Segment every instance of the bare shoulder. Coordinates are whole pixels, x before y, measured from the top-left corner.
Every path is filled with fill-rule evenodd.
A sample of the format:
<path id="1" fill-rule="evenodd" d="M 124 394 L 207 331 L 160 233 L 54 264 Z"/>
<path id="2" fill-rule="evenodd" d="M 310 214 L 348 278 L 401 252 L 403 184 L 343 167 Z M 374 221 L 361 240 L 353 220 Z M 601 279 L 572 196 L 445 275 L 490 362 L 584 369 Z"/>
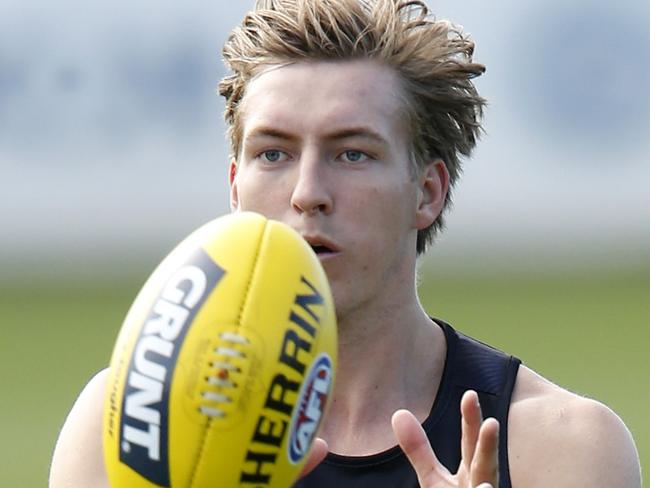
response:
<path id="1" fill-rule="evenodd" d="M 71 488 L 92 486 L 100 488 L 109 486 L 104 467 L 102 447 L 102 424 L 104 391 L 106 387 L 108 369 L 105 369 L 96 374 L 86 385 L 78 397 L 67 417 L 61 430 L 55 447 L 50 471 L 49 482 L 49 488 Z"/>
<path id="2" fill-rule="evenodd" d="M 579 486 L 635 488 L 641 487 L 639 459 L 631 434 L 622 421 L 611 409 L 599 402 L 572 393 L 550 382 L 522 365 L 518 374 L 509 416 L 508 443 L 511 477 L 514 487 L 572 487 Z"/>

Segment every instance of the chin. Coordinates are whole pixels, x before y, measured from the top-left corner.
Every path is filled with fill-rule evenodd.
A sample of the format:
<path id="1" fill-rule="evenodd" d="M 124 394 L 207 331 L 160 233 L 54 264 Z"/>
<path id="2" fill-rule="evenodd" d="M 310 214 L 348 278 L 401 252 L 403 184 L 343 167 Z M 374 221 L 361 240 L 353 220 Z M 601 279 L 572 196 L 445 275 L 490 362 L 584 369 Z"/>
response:
<path id="1" fill-rule="evenodd" d="M 336 315 L 339 322 L 344 319 L 347 314 L 349 310 L 349 296 L 334 282 L 330 280 L 330 285 L 332 293 Z"/>
<path id="2" fill-rule="evenodd" d="M 327 275 L 334 302 L 338 322 L 341 322 L 348 318 L 365 305 L 368 305 L 372 300 L 373 292 L 377 292 L 377 290 L 368 286 L 368 280 L 358 280 L 350 275 L 354 273 L 347 272 L 344 276 L 341 272 L 341 268 L 331 269 L 324 267 Z"/>
<path id="3" fill-rule="evenodd" d="M 332 286 L 332 292 L 337 320 L 339 326 L 346 321 L 363 307 L 361 297 L 354 293 L 356 290 L 343 289 Z"/>

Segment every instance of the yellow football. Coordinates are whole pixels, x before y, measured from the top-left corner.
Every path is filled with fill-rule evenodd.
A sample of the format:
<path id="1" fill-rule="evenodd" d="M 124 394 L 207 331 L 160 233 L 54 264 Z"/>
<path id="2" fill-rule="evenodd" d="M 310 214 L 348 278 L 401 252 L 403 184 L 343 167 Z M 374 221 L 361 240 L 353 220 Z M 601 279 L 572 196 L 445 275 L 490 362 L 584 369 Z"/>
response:
<path id="1" fill-rule="evenodd" d="M 317 431 L 333 386 L 337 347 L 335 310 L 327 278 L 315 253 L 299 234 L 284 224 L 253 213 L 237 213 L 216 219 L 193 232 L 164 259 L 138 294 L 122 326 L 112 355 L 104 409 L 103 436 L 105 464 L 112 487 L 283 487 L 290 487 L 300 472 Z"/>

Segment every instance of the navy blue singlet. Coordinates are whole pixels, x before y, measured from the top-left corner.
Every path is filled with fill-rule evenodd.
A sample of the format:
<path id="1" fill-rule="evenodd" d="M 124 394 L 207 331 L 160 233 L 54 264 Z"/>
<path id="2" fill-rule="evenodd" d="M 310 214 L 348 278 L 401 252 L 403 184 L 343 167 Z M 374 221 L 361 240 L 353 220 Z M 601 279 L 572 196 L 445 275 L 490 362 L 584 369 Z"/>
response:
<path id="1" fill-rule="evenodd" d="M 507 439 L 507 420 L 509 407 L 520 360 L 455 331 L 451 326 L 435 318 L 436 323 L 444 330 L 447 343 L 446 361 L 439 389 L 431 411 L 423 426 L 438 458 L 452 473 L 456 472 L 460 462 L 461 421 L 460 416 L 460 398 L 467 389 L 477 390 L 484 417 L 494 417 L 500 422 L 499 455 L 499 488 L 511 488 L 508 462 Z M 356 457 L 344 456 L 331 453 L 315 470 L 296 484 L 294 488 L 394 488 L 410 488 L 419 486 L 415 472 L 399 447 L 395 447 L 374 455 Z"/>

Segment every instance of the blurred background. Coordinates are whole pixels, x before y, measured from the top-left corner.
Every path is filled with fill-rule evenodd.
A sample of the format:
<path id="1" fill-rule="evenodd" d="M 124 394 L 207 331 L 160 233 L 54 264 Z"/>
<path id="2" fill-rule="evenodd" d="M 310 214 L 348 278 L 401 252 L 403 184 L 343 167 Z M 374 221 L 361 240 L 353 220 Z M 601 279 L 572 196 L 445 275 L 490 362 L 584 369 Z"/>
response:
<path id="1" fill-rule="evenodd" d="M 0 7 L 0 380 L 0 486 L 44 487 L 56 434 L 75 398 L 89 377 L 107 364 L 115 336 L 134 295 L 161 258 L 191 230 L 227 210 L 227 149 L 216 85 L 225 72 L 220 59 L 220 45 L 253 2 L 80 1 L 2 0 Z M 645 412 L 650 401 L 647 352 L 650 335 L 650 132 L 650 3 L 638 0 L 515 1 L 443 0 L 429 3 L 437 15 L 463 25 L 477 43 L 475 58 L 489 69 L 476 85 L 490 103 L 485 119 L 486 133 L 465 170 L 445 232 L 421 264 L 421 293 L 428 310 L 466 332 L 518 356 L 543 375 L 581 394 L 598 398 L 618 412 L 634 434 L 645 469 L 650 469 L 650 423 Z"/>

